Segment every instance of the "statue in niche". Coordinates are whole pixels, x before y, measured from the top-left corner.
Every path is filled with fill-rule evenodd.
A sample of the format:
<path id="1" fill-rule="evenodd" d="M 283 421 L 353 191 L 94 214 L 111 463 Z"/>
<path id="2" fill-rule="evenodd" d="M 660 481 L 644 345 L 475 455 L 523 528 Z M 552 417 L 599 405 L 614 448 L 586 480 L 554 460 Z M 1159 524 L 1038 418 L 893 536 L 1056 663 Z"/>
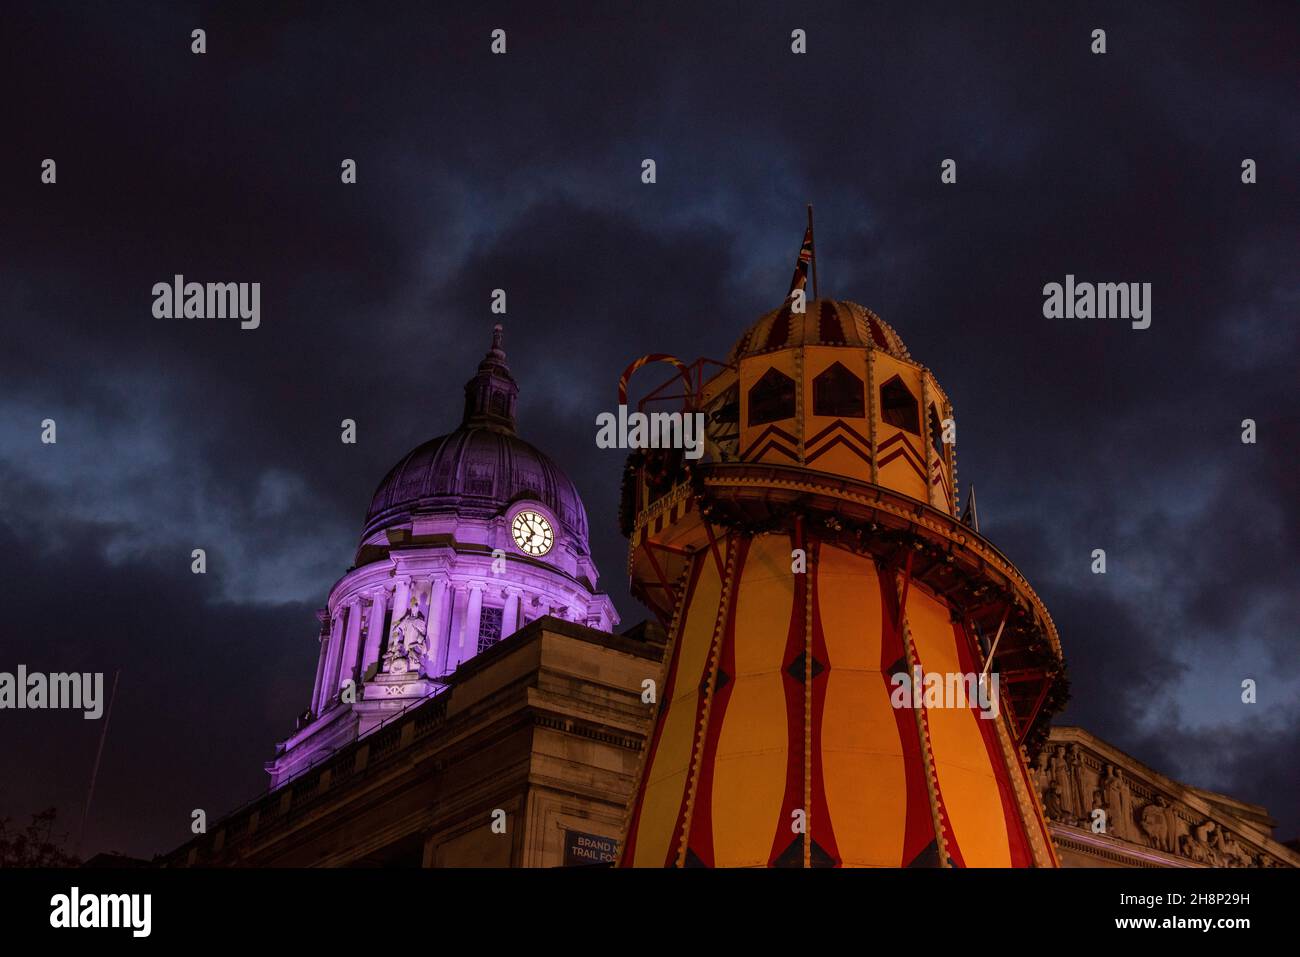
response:
<path id="1" fill-rule="evenodd" d="M 1182 855 L 1198 863 L 1205 863 L 1208 859 L 1208 852 L 1206 846 L 1199 838 L 1197 831 L 1200 829 L 1194 826 L 1190 833 L 1180 836 L 1180 850 Z"/>
<path id="2" fill-rule="evenodd" d="M 1050 774 L 1048 770 L 1048 762 L 1050 755 L 1050 748 L 1045 745 L 1039 752 L 1030 770 L 1036 790 L 1042 804 L 1046 809 L 1048 789 L 1050 782 Z"/>
<path id="3" fill-rule="evenodd" d="M 1195 861 L 1209 864 L 1216 867 L 1226 866 L 1226 861 L 1220 849 L 1220 839 L 1215 822 L 1208 819 L 1199 824 L 1191 826 L 1191 839 L 1188 844 L 1188 855 Z"/>
<path id="4" fill-rule="evenodd" d="M 1212 823 L 1206 833 L 1206 843 L 1208 847 L 1208 855 L 1210 863 L 1216 867 L 1227 867 L 1227 861 L 1223 853 L 1221 843 L 1221 836 L 1218 826 Z"/>
<path id="5" fill-rule="evenodd" d="M 1223 866 L 1230 867 L 1239 867 L 1248 866 L 1249 860 L 1231 832 L 1221 827 L 1217 827 L 1213 836 L 1212 846 L 1216 848 Z"/>
<path id="6" fill-rule="evenodd" d="M 394 675 L 418 674 L 422 660 L 428 652 L 427 641 L 427 622 L 419 610 L 417 596 L 412 595 L 408 612 L 392 625 L 387 649 L 384 656 L 384 671 Z"/>
<path id="7" fill-rule="evenodd" d="M 1043 794 L 1044 812 L 1050 820 L 1065 821 L 1067 816 L 1061 801 L 1061 789 L 1057 782 L 1051 780 Z"/>
<path id="8" fill-rule="evenodd" d="M 1085 815 L 1090 821 L 1093 810 L 1104 807 L 1104 797 L 1100 788 L 1100 776 L 1085 765 L 1080 772 L 1081 793 L 1085 796 Z"/>
<path id="9" fill-rule="evenodd" d="M 1161 805 L 1165 813 L 1168 824 L 1168 842 L 1171 853 L 1177 853 L 1179 845 L 1179 836 L 1181 829 L 1181 821 L 1174 805 L 1169 800 L 1160 795 L 1157 800 Z"/>
<path id="10" fill-rule="evenodd" d="M 1057 744 L 1048 765 L 1051 783 L 1050 788 L 1055 793 L 1057 803 L 1061 810 L 1060 820 L 1070 822 L 1081 808 L 1076 808 L 1072 799 L 1072 786 L 1070 769 L 1067 762 L 1066 748 Z"/>
<path id="11" fill-rule="evenodd" d="M 1072 743 L 1067 746 L 1066 759 L 1069 770 L 1069 777 L 1072 790 L 1071 795 L 1071 801 L 1078 815 L 1082 817 L 1086 811 L 1084 779 L 1084 765 L 1082 751 L 1076 743 Z"/>
<path id="12" fill-rule="evenodd" d="M 1047 784 L 1050 779 L 1050 775 L 1048 771 L 1049 751 L 1048 747 L 1043 747 L 1037 756 L 1033 770 L 1034 775 L 1039 788 L 1040 794 L 1045 791 Z"/>
<path id="13" fill-rule="evenodd" d="M 1123 777 L 1121 769 L 1113 765 L 1108 765 L 1102 785 L 1111 833 L 1118 838 L 1131 839 L 1131 801 L 1127 782 Z"/>
<path id="14" fill-rule="evenodd" d="M 1170 830 L 1170 821 L 1168 813 L 1168 804 L 1164 797 L 1158 795 L 1152 803 L 1148 803 L 1141 811 L 1138 823 L 1146 836 L 1152 848 L 1168 852 L 1173 852 L 1173 835 Z"/>

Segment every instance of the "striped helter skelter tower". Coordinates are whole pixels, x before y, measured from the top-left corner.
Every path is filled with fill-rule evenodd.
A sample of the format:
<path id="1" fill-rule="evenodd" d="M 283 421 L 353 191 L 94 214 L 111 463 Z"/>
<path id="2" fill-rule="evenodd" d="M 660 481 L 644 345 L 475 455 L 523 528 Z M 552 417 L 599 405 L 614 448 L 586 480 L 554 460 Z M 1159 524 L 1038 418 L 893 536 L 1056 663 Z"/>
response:
<path id="1" fill-rule="evenodd" d="M 621 866 L 1038 866 L 1058 865 L 1028 767 L 1067 691 L 1059 640 L 1049 614 L 1021 574 L 994 546 L 958 517 L 954 444 L 943 439 L 953 409 L 929 370 L 913 361 L 895 331 L 870 311 L 852 303 L 813 299 L 800 314 L 788 304 L 755 322 L 722 363 L 679 368 L 688 407 L 706 413 L 709 438 L 705 457 L 693 463 L 674 451 L 633 452 L 624 477 L 622 513 L 633 590 L 669 627 L 666 665 L 621 849 Z M 893 707 L 894 674 L 979 674 L 991 650 L 1000 690 L 996 719 L 981 718 L 981 707 Z"/>

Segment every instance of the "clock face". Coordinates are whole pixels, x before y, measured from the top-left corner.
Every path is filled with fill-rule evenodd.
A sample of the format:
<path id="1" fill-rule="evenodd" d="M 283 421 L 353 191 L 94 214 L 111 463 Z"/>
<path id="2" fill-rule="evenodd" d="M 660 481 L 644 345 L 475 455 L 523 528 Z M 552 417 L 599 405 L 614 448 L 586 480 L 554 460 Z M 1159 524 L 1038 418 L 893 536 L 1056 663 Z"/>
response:
<path id="1" fill-rule="evenodd" d="M 524 510 L 515 515 L 512 525 L 512 534 L 514 542 L 521 551 L 534 556 L 545 555 L 554 545 L 554 535 L 551 525 L 545 517 L 536 511 Z"/>

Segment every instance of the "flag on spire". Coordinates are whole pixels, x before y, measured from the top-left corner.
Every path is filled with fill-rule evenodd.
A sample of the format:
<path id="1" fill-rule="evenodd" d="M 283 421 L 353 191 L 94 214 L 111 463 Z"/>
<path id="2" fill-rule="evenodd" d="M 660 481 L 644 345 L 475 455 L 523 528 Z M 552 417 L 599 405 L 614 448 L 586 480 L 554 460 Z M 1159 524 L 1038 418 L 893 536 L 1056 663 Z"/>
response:
<path id="1" fill-rule="evenodd" d="M 811 223 L 806 230 L 789 290 L 787 294 L 787 298 L 793 295 L 796 290 L 806 289 L 810 267 L 813 257 L 813 235 Z"/>

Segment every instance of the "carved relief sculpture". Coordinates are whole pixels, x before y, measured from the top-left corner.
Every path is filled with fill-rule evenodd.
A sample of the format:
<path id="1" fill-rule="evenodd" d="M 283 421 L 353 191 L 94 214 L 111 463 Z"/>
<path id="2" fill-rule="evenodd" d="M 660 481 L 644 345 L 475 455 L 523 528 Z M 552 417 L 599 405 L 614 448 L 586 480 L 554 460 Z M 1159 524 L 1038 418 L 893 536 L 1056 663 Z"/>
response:
<path id="1" fill-rule="evenodd" d="M 1173 850 L 1168 818 L 1165 809 L 1167 805 L 1163 797 L 1157 797 L 1155 802 L 1147 804 L 1142 810 L 1139 819 L 1140 828 L 1145 834 L 1151 846 L 1156 849 L 1169 852 Z"/>

